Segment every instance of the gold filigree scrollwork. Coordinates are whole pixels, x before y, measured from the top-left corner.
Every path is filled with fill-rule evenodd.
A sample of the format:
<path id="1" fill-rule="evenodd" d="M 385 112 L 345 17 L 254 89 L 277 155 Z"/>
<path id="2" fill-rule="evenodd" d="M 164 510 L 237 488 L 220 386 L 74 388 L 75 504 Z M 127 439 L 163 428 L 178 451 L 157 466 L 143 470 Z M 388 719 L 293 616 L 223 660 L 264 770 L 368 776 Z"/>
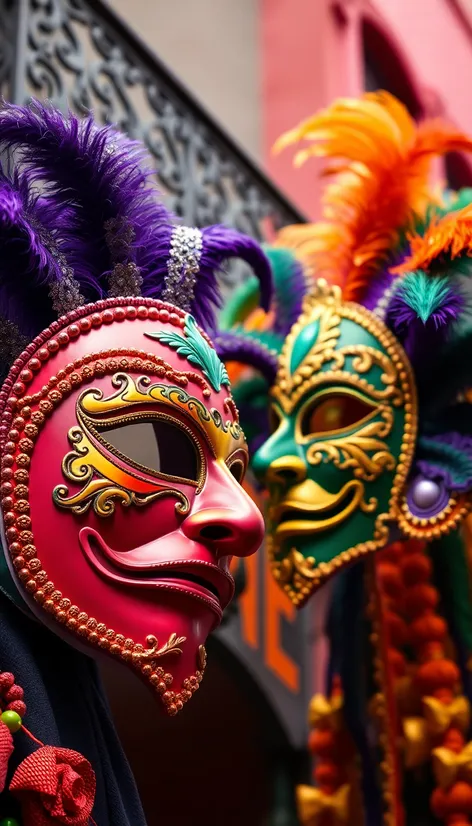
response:
<path id="1" fill-rule="evenodd" d="M 68 496 L 68 487 L 59 485 L 53 490 L 53 499 L 56 505 L 63 508 L 70 508 L 73 513 L 81 515 L 87 512 L 91 505 L 98 516 L 105 517 L 112 515 L 115 511 L 115 504 L 119 503 L 126 508 L 132 505 L 143 506 L 160 499 L 175 495 L 180 500 L 176 505 L 176 510 L 183 515 L 189 512 L 189 504 L 187 498 L 180 492 L 176 490 L 162 490 L 146 496 L 141 496 L 114 485 L 107 479 L 95 479 L 76 495 Z"/>
<path id="2" fill-rule="evenodd" d="M 313 568 L 316 563 L 315 558 L 311 556 L 305 558 L 296 548 L 292 548 L 287 556 L 279 562 L 274 561 L 272 566 L 275 579 L 277 579 L 282 584 L 290 581 L 294 573 L 299 574 L 302 578 L 310 580 L 315 580 L 319 578 L 318 570 Z"/>
<path id="3" fill-rule="evenodd" d="M 281 354 L 276 382 L 272 392 L 284 411 L 290 414 L 304 395 L 324 383 L 345 381 L 352 386 L 367 393 L 377 401 L 388 401 L 396 407 L 405 404 L 405 393 L 408 389 L 400 377 L 400 372 L 404 366 L 404 354 L 395 338 L 376 317 L 360 306 L 342 302 L 338 288 L 323 288 L 312 293 L 304 303 L 302 314 L 288 335 Z M 360 345 L 348 344 L 338 347 L 340 335 L 340 325 L 343 319 L 349 319 L 363 327 L 377 339 L 384 348 L 385 352 L 367 344 Z M 313 322 L 320 324 L 313 346 L 292 374 L 290 368 L 292 352 L 300 332 Z M 377 387 L 364 377 L 377 367 L 382 387 Z M 352 371 L 346 369 L 347 358 L 352 358 Z"/>
<path id="4" fill-rule="evenodd" d="M 303 314 L 287 338 L 281 356 L 277 380 L 277 387 L 287 396 L 304 384 L 304 381 L 321 368 L 325 361 L 332 356 L 340 335 L 339 327 L 341 318 L 334 308 L 331 300 L 327 299 L 327 304 L 318 301 L 314 304 L 314 296 L 309 296 L 305 301 Z M 289 367 L 290 358 L 295 340 L 300 329 L 308 323 L 317 321 L 319 325 L 316 340 L 308 353 L 292 375 Z"/>
<path id="5" fill-rule="evenodd" d="M 369 383 L 367 390 L 376 400 L 387 399 L 396 406 L 400 406 L 405 401 L 401 386 L 398 382 L 399 376 L 398 371 L 391 358 L 377 349 L 366 345 L 346 345 L 333 353 L 329 360 L 333 362 L 336 370 L 342 370 L 345 366 L 347 357 L 352 357 L 352 369 L 360 376 L 370 372 L 374 366 L 381 370 L 380 380 L 384 386 L 383 390 L 376 388 Z"/>
<path id="6" fill-rule="evenodd" d="M 385 410 L 386 420 L 368 422 L 365 426 L 353 433 L 333 439 L 316 441 L 307 449 L 307 460 L 313 465 L 317 465 L 323 462 L 330 461 L 341 470 L 352 469 L 355 477 L 367 481 L 373 481 L 385 470 L 391 471 L 395 469 L 396 462 L 386 443 L 379 438 L 379 436 L 387 436 L 391 430 L 393 419 L 390 411 Z M 373 453 L 372 457 L 369 453 Z"/>
<path id="7" fill-rule="evenodd" d="M 190 508 L 188 498 L 174 486 L 180 483 L 193 485 L 198 493 L 203 486 L 206 476 L 206 461 L 204 451 L 195 433 L 182 419 L 182 413 L 203 433 L 214 455 L 229 455 L 239 448 L 246 450 L 244 437 L 237 421 L 224 421 L 220 412 L 213 408 L 209 409 L 198 399 L 191 396 L 182 388 L 162 383 L 153 383 L 147 375 L 135 380 L 123 372 L 113 375 L 112 384 L 118 390 L 106 398 L 101 389 L 93 388 L 84 391 L 77 400 L 76 411 L 78 425 L 69 431 L 68 438 L 74 449 L 65 456 L 62 465 L 63 476 L 71 483 L 82 486 L 79 492 L 71 494 L 67 485 L 57 485 L 53 492 L 54 503 L 62 508 L 68 508 L 77 514 L 84 514 L 92 505 L 96 514 L 103 517 L 113 514 L 117 502 L 126 507 L 132 505 L 143 506 L 165 497 L 177 498 L 176 511 L 181 515 L 186 515 Z M 171 476 L 143 467 L 121 453 L 106 440 L 106 427 L 115 427 L 125 422 L 137 421 L 150 415 L 173 422 L 176 426 L 187 431 L 198 455 L 199 473 L 196 481 Z"/>
<path id="8" fill-rule="evenodd" d="M 165 644 L 159 647 L 158 640 L 154 635 L 148 635 L 146 639 L 149 648 L 141 651 L 136 647 L 132 655 L 133 662 L 138 663 L 151 663 L 167 655 L 178 655 L 182 654 L 182 648 L 180 647 L 186 640 L 186 636 L 178 636 L 173 632 Z"/>
<path id="9" fill-rule="evenodd" d="M 142 376 L 136 380 L 124 373 L 117 373 L 112 380 L 113 386 L 117 388 L 117 393 L 104 399 L 102 391 L 96 389 L 88 390 L 81 396 L 80 403 L 84 414 L 93 418 L 100 416 L 115 414 L 133 405 L 149 405 L 157 402 L 168 405 L 186 412 L 198 426 L 202 427 L 212 437 L 216 437 L 215 431 L 220 431 L 225 434 L 229 434 L 235 441 L 243 441 L 244 439 L 240 425 L 235 421 L 224 421 L 219 411 L 214 408 L 209 409 L 198 399 L 189 395 L 186 391 L 179 387 L 161 383 L 153 383 L 151 378 L 147 376 Z"/>
<path id="10" fill-rule="evenodd" d="M 183 516 L 189 512 L 190 506 L 188 499 L 182 492 L 174 488 L 162 488 L 158 490 L 150 484 L 147 492 L 134 491 L 119 484 L 118 480 L 124 477 L 123 472 L 118 468 L 93 445 L 84 429 L 75 426 L 69 431 L 68 438 L 74 449 L 65 456 L 62 465 L 62 471 L 67 480 L 74 484 L 83 484 L 77 493 L 70 495 L 67 485 L 57 485 L 53 491 L 53 500 L 58 507 L 70 509 L 76 515 L 83 515 L 92 506 L 97 516 L 104 517 L 113 515 L 117 501 L 127 508 L 133 504 L 141 507 L 160 499 L 171 496 L 177 498 L 176 511 Z M 130 477 L 131 485 L 134 480 Z"/>

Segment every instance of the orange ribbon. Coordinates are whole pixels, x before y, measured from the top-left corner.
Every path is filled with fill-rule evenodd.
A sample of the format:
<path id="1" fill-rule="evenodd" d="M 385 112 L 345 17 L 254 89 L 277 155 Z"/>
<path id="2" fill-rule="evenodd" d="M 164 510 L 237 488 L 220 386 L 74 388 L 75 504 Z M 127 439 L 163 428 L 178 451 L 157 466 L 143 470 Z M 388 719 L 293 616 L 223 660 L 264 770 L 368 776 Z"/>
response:
<path id="1" fill-rule="evenodd" d="M 444 747 L 439 747 L 433 750 L 432 754 L 433 760 L 433 770 L 437 781 L 440 786 L 447 789 L 458 779 L 472 782 L 472 742 L 470 742 L 458 753 L 454 752 Z"/>
<path id="2" fill-rule="evenodd" d="M 336 824 L 344 824 L 348 821 L 349 815 L 349 807 L 350 785 L 344 784 L 330 796 L 319 789 L 311 786 L 301 785 L 296 788 L 296 796 L 298 813 L 301 823 L 305 826 L 318 826 L 323 815 L 330 813 Z"/>

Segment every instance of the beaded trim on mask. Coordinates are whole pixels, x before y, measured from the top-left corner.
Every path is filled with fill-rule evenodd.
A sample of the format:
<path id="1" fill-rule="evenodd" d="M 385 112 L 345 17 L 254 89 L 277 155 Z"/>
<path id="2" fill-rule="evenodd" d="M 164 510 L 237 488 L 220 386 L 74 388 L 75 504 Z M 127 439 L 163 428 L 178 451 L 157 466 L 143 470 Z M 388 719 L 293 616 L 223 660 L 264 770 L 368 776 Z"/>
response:
<path id="1" fill-rule="evenodd" d="M 182 226 L 174 227 L 171 237 L 169 256 L 167 264 L 167 274 L 165 278 L 165 287 L 161 298 L 174 304 L 185 311 L 190 311 L 194 295 L 195 284 L 199 270 L 203 244 L 202 234 L 199 229 Z"/>

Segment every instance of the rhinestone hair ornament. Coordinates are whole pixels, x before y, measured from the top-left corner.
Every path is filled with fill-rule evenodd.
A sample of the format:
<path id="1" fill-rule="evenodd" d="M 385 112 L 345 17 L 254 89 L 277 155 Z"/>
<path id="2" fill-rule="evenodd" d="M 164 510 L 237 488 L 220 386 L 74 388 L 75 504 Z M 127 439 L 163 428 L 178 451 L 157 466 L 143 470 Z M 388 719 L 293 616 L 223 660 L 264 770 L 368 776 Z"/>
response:
<path id="1" fill-rule="evenodd" d="M 189 311 L 194 297 L 196 280 L 199 270 L 203 244 L 202 235 L 200 229 L 178 226 L 172 232 L 169 257 L 167 265 L 167 274 L 165 278 L 165 287 L 162 298 L 166 301 L 172 301 L 171 296 L 174 296 L 175 303 L 182 309 Z"/>

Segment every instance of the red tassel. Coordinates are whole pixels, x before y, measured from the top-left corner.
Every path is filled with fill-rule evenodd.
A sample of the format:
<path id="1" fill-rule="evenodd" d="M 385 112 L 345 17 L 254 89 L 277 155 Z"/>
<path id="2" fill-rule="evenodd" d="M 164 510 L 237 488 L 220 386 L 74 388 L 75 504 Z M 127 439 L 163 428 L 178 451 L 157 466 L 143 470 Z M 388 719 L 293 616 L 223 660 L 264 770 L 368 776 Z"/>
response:
<path id="1" fill-rule="evenodd" d="M 13 751 L 13 738 L 8 728 L 4 723 L 0 721 L 0 793 L 3 791 L 5 786 L 9 760 Z"/>

